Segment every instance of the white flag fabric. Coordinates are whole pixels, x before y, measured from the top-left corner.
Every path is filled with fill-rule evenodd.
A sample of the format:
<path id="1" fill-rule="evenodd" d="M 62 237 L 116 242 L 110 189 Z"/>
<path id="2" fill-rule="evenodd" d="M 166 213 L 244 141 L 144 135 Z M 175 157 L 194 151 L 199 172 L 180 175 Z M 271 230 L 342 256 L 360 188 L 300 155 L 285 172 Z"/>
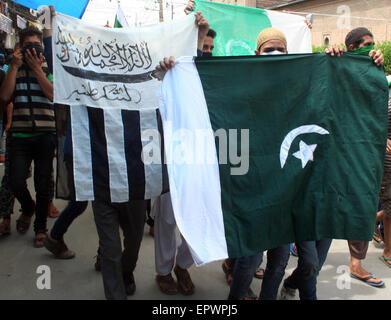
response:
<path id="1" fill-rule="evenodd" d="M 253 55 L 256 48 L 258 34 L 264 29 L 272 27 L 278 29 L 283 32 L 287 40 L 287 49 L 290 54 L 307 53 L 312 53 L 311 36 L 311 32 L 305 22 L 305 18 L 299 15 L 289 14 L 271 10 L 232 5 L 225 3 L 200 0 L 197 0 L 195 10 L 200 11 L 208 21 L 210 25 L 217 33 L 214 43 L 213 56 L 222 56 Z"/>
<path id="2" fill-rule="evenodd" d="M 121 8 L 119 2 L 118 5 L 116 17 L 115 21 L 114 28 L 128 28 L 129 26 L 129 25 L 123 12 Z"/>
<path id="3" fill-rule="evenodd" d="M 174 68 L 165 75 L 160 93 L 159 106 L 162 118 L 171 199 L 177 225 L 182 235 L 185 239 L 192 254 L 195 264 L 199 266 L 211 261 L 223 259 L 228 257 L 221 203 L 221 192 L 216 148 L 202 85 L 192 57 L 182 57 L 176 61 Z M 204 132 L 201 140 L 192 134 L 197 132 Z"/>
<path id="4" fill-rule="evenodd" d="M 155 69 L 161 59 L 167 56 L 196 55 L 198 35 L 194 14 L 181 19 L 155 25 L 122 29 L 118 28 L 113 29 L 93 26 L 83 21 L 58 13 L 54 20 L 52 43 L 53 51 L 54 83 L 54 102 L 58 104 L 70 105 L 70 132 L 64 140 L 73 162 L 73 185 L 69 189 L 75 191 L 76 201 L 101 200 L 120 203 L 135 199 L 150 199 L 168 191 L 168 179 L 162 150 L 163 142 L 158 138 L 163 135 L 158 105 L 157 93 L 161 82 L 157 77 Z M 148 161 L 152 148 L 154 161 Z"/>
<path id="5" fill-rule="evenodd" d="M 269 19 L 273 27 L 278 29 L 284 33 L 287 39 L 287 47 L 289 54 L 312 53 L 312 45 L 311 32 L 307 25 L 306 26 L 305 20 L 303 17 L 296 15 L 283 13 L 276 11 L 270 10 L 266 10 Z"/>
<path id="6" fill-rule="evenodd" d="M 163 57 L 169 56 L 196 55 L 198 30 L 195 25 L 195 18 L 193 14 L 174 21 L 148 26 L 127 29 L 97 27 L 75 18 L 57 13 L 54 19 L 52 43 L 53 51 L 54 79 L 54 103 L 70 105 L 87 105 L 92 107 L 111 108 L 118 108 L 131 110 L 150 109 L 156 108 L 157 104 L 156 93 L 160 83 L 154 76 L 155 67 Z"/>

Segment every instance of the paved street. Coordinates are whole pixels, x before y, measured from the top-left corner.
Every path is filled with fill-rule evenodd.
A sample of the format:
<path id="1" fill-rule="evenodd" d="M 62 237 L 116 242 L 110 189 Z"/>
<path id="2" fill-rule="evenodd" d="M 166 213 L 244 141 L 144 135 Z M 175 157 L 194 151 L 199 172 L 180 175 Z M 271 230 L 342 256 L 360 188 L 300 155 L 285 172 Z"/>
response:
<path id="1" fill-rule="evenodd" d="M 77 219 L 66 234 L 65 239 L 70 248 L 76 252 L 76 259 L 64 261 L 54 259 L 50 253 L 44 248 L 37 249 L 33 247 L 33 232 L 31 228 L 27 234 L 23 235 L 18 234 L 15 229 L 15 220 L 19 214 L 19 203 L 15 207 L 15 213 L 12 218 L 12 235 L 0 239 L 0 299 L 104 299 L 103 287 L 100 273 L 94 270 L 94 258 L 97 249 L 98 239 L 90 205 L 85 213 Z M 353 299 L 376 300 L 391 299 L 391 268 L 387 268 L 378 258 L 383 250 L 372 242 L 369 247 L 367 258 L 363 264 L 366 269 L 374 273 L 386 282 L 386 288 L 374 288 L 356 280 L 350 281 L 350 288 L 338 289 L 337 282 L 344 284 L 343 278 L 350 280 L 349 276 L 344 278 L 343 274 L 348 270 L 349 256 L 347 242 L 343 240 L 334 240 L 325 264 L 318 280 L 318 299 Z M 196 287 L 196 293 L 188 298 L 180 294 L 173 296 L 168 296 L 160 292 L 154 279 L 155 275 L 154 264 L 154 244 L 153 239 L 148 233 L 148 226 L 146 226 L 137 268 L 135 274 L 137 289 L 135 295 L 128 299 L 136 299 L 150 300 L 161 299 L 203 299 L 207 300 L 226 299 L 229 291 L 221 267 L 221 261 L 211 263 L 201 267 L 191 267 L 190 272 Z M 51 290 L 39 290 L 36 285 L 37 279 L 40 275 L 36 272 L 39 265 L 46 265 L 50 267 L 51 273 Z M 297 261 L 292 255 L 285 273 L 289 275 L 295 266 Z M 261 281 L 254 278 L 252 288 L 254 292 L 259 293 Z M 55 204 L 59 210 L 64 208 L 66 201 L 56 200 Z M 53 224 L 55 219 L 49 219 L 49 229 Z M 33 191 L 31 178 L 28 185 Z"/>

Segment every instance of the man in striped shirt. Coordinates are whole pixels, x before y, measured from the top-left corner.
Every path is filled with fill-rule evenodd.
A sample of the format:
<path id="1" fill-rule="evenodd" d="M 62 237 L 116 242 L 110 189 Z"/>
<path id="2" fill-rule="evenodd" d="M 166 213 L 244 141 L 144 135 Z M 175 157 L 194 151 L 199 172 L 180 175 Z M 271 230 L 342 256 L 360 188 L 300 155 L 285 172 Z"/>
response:
<path id="1" fill-rule="evenodd" d="M 17 222 L 17 228 L 20 233 L 24 233 L 28 230 L 32 215 L 36 214 L 34 225 L 35 236 L 34 241 L 34 247 L 43 247 L 42 239 L 46 236 L 46 223 L 50 198 L 50 183 L 55 145 L 55 121 L 53 103 L 53 92 L 52 75 L 50 74 L 43 56 L 42 39 L 42 32 L 34 27 L 29 27 L 19 32 L 20 47 L 16 48 L 8 74 L 0 89 L 0 98 L 3 103 L 13 102 L 14 106 L 11 129 L 12 135 L 12 147 L 10 151 L 10 178 L 11 188 L 22 207 L 22 214 Z M 36 192 L 36 202 L 34 202 L 27 188 L 26 182 L 32 161 L 34 161 L 34 180 Z"/>

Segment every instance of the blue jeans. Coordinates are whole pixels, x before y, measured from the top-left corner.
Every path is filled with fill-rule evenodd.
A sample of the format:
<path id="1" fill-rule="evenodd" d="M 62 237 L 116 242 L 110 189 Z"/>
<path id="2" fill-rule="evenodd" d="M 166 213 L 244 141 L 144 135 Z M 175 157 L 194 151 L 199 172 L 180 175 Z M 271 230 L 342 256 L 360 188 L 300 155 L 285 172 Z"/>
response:
<path id="1" fill-rule="evenodd" d="M 298 254 L 298 263 L 297 267 L 289 277 L 284 282 L 284 286 L 293 289 L 299 289 L 299 295 L 301 300 L 317 300 L 316 288 L 317 282 L 317 277 L 327 257 L 328 252 L 331 245 L 332 239 L 323 239 L 316 241 L 309 241 L 298 243 L 296 243 Z"/>
<path id="2" fill-rule="evenodd" d="M 260 295 L 260 300 L 277 300 L 278 290 L 282 280 L 285 274 L 285 270 L 290 256 L 290 244 L 287 244 L 267 251 L 267 262 L 261 288 Z"/>
<path id="3" fill-rule="evenodd" d="M 267 300 L 276 300 L 279 286 L 285 273 L 285 269 L 289 259 L 289 244 L 288 244 L 267 251 L 267 263 L 260 293 L 260 299 Z M 230 289 L 229 299 L 239 299 L 245 297 L 250 286 L 255 273 L 257 269 L 262 262 L 263 257 L 263 253 L 254 255 L 238 258 L 235 263 L 233 275 L 233 278 Z"/>
<path id="4" fill-rule="evenodd" d="M 230 287 L 229 300 L 235 300 L 240 299 L 245 297 L 247 293 L 253 279 L 254 274 L 259 265 L 261 264 L 263 256 L 263 252 L 261 253 L 250 256 L 241 257 L 236 259 L 234 266 L 233 273 L 233 278 Z"/>
<path id="5" fill-rule="evenodd" d="M 76 218 L 80 215 L 86 210 L 89 201 L 70 201 L 65 209 L 61 213 L 54 225 L 51 231 L 50 235 L 53 239 L 57 240 L 61 240 L 66 232 L 68 228 Z"/>
<path id="6" fill-rule="evenodd" d="M 51 198 L 51 193 L 50 189 L 53 170 L 53 164 L 54 152 L 56 145 L 56 138 L 54 134 L 50 132 L 42 135 L 26 138 L 20 138 L 12 137 L 11 147 L 9 151 L 10 166 L 9 171 L 10 176 L 9 180 L 11 189 L 16 198 L 21 204 L 23 215 L 31 217 L 35 214 L 34 229 L 35 233 L 42 232 L 46 232 L 48 209 Z M 34 181 L 36 200 L 35 204 L 28 189 L 26 182 L 28 178 L 32 161 L 34 161 Z"/>

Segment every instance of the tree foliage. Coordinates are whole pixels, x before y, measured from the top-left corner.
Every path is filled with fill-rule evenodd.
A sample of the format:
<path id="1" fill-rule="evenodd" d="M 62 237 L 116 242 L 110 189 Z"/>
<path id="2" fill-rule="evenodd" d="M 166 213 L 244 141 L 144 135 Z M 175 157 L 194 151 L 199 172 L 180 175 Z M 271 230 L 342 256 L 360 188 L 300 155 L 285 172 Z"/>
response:
<path id="1" fill-rule="evenodd" d="M 383 53 L 385 58 L 385 62 L 384 65 L 387 75 L 391 75 L 391 41 L 387 41 L 376 44 L 375 48 L 376 50 L 380 49 Z M 312 46 L 313 50 L 313 53 L 324 53 L 325 49 L 329 46 L 323 45 L 325 46 Z M 342 45 L 346 49 L 345 45 L 342 44 L 338 45 L 332 45 L 341 47 Z"/>

